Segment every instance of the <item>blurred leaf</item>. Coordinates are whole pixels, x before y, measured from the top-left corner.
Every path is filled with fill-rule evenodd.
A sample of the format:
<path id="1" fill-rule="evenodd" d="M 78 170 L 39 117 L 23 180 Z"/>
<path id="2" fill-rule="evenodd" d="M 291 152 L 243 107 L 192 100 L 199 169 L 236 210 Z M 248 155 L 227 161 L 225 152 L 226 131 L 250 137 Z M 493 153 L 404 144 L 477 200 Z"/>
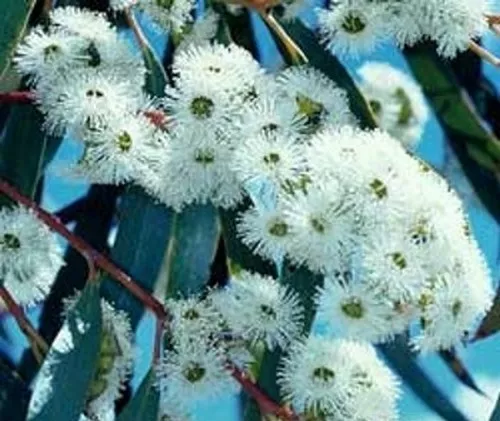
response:
<path id="1" fill-rule="evenodd" d="M 179 294 L 185 297 L 201 292 L 210 278 L 210 267 L 214 258 L 220 233 L 216 209 L 211 205 L 196 205 L 185 208 L 181 213 L 175 214 L 172 231 L 169 243 L 165 284 L 167 288 L 167 296 L 176 298 Z"/>
<path id="2" fill-rule="evenodd" d="M 478 393 L 484 396 L 486 396 L 484 392 L 478 387 L 475 381 L 465 365 L 457 354 L 456 350 L 453 347 L 452 349 L 439 352 L 440 357 L 461 383 Z"/>
<path id="3" fill-rule="evenodd" d="M 0 359 L 0 420 L 17 421 L 25 421 L 30 395 L 30 391 L 28 385 L 24 383 L 17 373 L 16 374 L 10 366 Z"/>
<path id="4" fill-rule="evenodd" d="M 500 221 L 500 202 L 498 198 L 500 191 L 498 176 L 500 168 L 500 142 L 487 127 L 475 109 L 469 96 L 461 86 L 449 65 L 440 59 L 431 44 L 419 44 L 414 47 L 405 49 L 404 54 L 417 80 L 420 84 L 427 98 L 434 110 L 452 146 L 460 161 L 464 171 L 482 202 L 494 218 Z"/>
<path id="5" fill-rule="evenodd" d="M 36 0 L 2 0 L 2 12 L 0 16 L 0 79 L 1 79 L 12 57 L 14 51 L 23 35 L 28 23 L 30 15 L 35 5 Z"/>
<path id="6" fill-rule="evenodd" d="M 490 421 L 500 421 L 500 396 L 499 396 L 494 410 L 490 418 Z"/>
<path id="7" fill-rule="evenodd" d="M 353 113 L 358 119 L 361 127 L 369 129 L 377 127 L 375 120 L 366 100 L 360 92 L 354 81 L 343 65 L 339 62 L 337 58 L 329 53 L 319 44 L 314 32 L 306 27 L 299 21 L 295 21 L 288 23 L 284 23 L 283 26 L 288 33 L 306 54 L 309 60 L 310 65 L 320 70 L 331 79 L 340 87 L 346 90 L 349 98 L 350 108 Z"/>
<path id="8" fill-rule="evenodd" d="M 148 45 L 143 51 L 144 58 L 147 66 L 148 70 L 146 77 L 146 84 L 147 90 L 151 95 L 160 97 L 164 96 L 165 92 L 165 87 L 167 83 L 168 79 L 167 75 L 164 69 L 161 61 L 152 48 Z"/>
<path id="9" fill-rule="evenodd" d="M 153 292 L 167 246 L 171 231 L 174 213 L 163 205 L 158 203 L 138 187 L 133 186 L 128 189 L 123 198 L 119 210 L 119 223 L 117 236 L 111 254 L 112 260 L 120 266 L 143 288 L 149 292 Z M 128 313 L 132 327 L 135 329 L 144 311 L 144 306 L 138 299 L 133 296 L 122 286 L 108 277 L 103 283 L 103 294 L 109 301 L 114 303 L 116 308 L 124 310 Z"/>
<path id="10" fill-rule="evenodd" d="M 495 297 L 493 304 L 488 313 L 484 318 L 481 323 L 473 339 L 475 341 L 486 338 L 500 331 L 500 288 L 499 288 Z"/>
<path id="11" fill-rule="evenodd" d="M 42 130 L 43 117 L 33 105 L 14 105 L 11 110 L 2 139 L 0 146 L 0 172 L 3 178 L 15 185 L 22 193 L 33 198 L 35 194 L 37 185 L 43 173 L 45 167 L 53 157 L 61 142 L 61 137 L 46 136 Z"/>
<path id="12" fill-rule="evenodd" d="M 233 14 L 229 12 L 224 7 L 223 12 L 223 18 L 225 23 L 227 24 L 230 36 L 233 42 L 249 51 L 258 62 L 259 58 L 258 49 L 256 45 L 255 35 L 253 30 L 250 13 L 251 13 L 249 9 L 245 8 L 238 14 Z"/>
<path id="13" fill-rule="evenodd" d="M 99 355 L 102 321 L 98 284 L 89 284 L 84 290 L 75 307 L 68 312 L 67 318 L 55 340 L 38 374 L 31 399 L 27 419 L 31 421 L 53 421 L 57 420 L 72 421 L 78 421 L 86 402 L 87 392 L 92 380 Z"/>
<path id="14" fill-rule="evenodd" d="M 160 398 L 158 390 L 154 385 L 155 379 L 154 372 L 151 370 L 146 376 L 132 399 L 117 418 L 117 421 L 158 421 L 159 403 Z"/>
<path id="15" fill-rule="evenodd" d="M 259 273 L 276 277 L 277 274 L 275 265 L 263 259 L 252 252 L 248 247 L 244 245 L 238 237 L 237 230 L 237 222 L 239 215 L 251 206 L 251 202 L 249 198 L 245 198 L 245 200 L 233 209 L 228 210 L 224 209 L 220 209 L 220 217 L 222 229 L 222 233 L 224 240 L 230 273 L 233 274 L 243 269 Z"/>
<path id="16" fill-rule="evenodd" d="M 393 369 L 410 388 L 418 398 L 437 414 L 445 420 L 450 421 L 467 421 L 467 419 L 434 384 L 417 362 L 414 355 L 409 348 L 406 335 L 400 335 L 393 342 L 377 346 Z"/>

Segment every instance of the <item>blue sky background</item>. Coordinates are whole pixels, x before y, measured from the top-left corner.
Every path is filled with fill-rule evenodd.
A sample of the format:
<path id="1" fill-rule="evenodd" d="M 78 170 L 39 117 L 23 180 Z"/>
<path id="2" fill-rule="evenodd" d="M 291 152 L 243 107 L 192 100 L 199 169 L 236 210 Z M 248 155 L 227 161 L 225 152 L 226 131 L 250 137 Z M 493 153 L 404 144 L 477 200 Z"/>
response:
<path id="1" fill-rule="evenodd" d="M 460 349 L 460 356 L 473 374 L 480 388 L 486 393 L 487 397 L 482 397 L 458 383 L 445 365 L 435 356 L 418 357 L 420 362 L 429 375 L 453 402 L 473 421 L 487 421 L 500 391 L 500 334 L 466 348 Z M 421 143 L 417 151 L 419 155 L 432 164 L 444 174 L 459 192 L 466 203 L 476 237 L 486 256 L 491 269 L 494 282 L 500 278 L 500 252 L 499 227 L 488 214 L 475 196 L 453 153 L 447 146 L 441 130 L 434 116 L 428 125 Z M 47 173 L 43 204 L 49 211 L 54 211 L 84 194 L 88 188 L 85 184 L 65 179 L 59 175 L 59 170 L 66 162 L 76 160 L 81 150 L 77 144 L 67 140 L 63 144 Z M 218 401 L 199 403 L 197 410 L 197 420 L 238 421 L 238 403 L 236 397 L 229 396 Z M 400 402 L 401 419 L 407 421 L 438 421 L 442 419 L 428 410 L 412 393 L 408 388 L 404 387 L 402 398 Z M 152 322 L 147 314 L 140 326 L 137 339 L 142 351 L 138 351 L 137 360 L 138 366 L 136 381 L 140 380 L 149 367 Z M 354 73 L 356 68 L 366 60 L 382 60 L 408 71 L 405 61 L 399 52 L 394 48 L 387 46 L 376 53 L 357 61 L 344 61 L 348 68 Z M 280 64 L 275 51 L 266 41 L 267 35 L 261 25 L 257 25 L 261 40 L 263 63 L 272 70 Z M 19 345 L 13 348 L 0 338 L 0 349 L 8 347 L 15 357 L 19 356 L 25 343 L 12 321 L 6 318 L 4 322 L 11 338 Z M 500 70 L 485 64 L 485 73 L 500 89 Z M 491 50 L 500 54 L 500 39 L 489 35 L 485 40 L 485 45 Z M 160 52 L 166 39 L 153 31 L 147 31 L 148 35 Z M 36 319 L 37 310 L 32 311 L 32 318 Z M 500 0 L 495 0 L 497 11 Z"/>

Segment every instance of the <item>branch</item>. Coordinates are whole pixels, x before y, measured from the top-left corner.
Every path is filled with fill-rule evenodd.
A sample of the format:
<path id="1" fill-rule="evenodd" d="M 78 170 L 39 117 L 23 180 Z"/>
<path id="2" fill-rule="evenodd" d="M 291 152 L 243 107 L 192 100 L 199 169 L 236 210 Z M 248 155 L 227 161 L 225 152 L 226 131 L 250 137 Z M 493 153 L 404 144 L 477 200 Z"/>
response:
<path id="1" fill-rule="evenodd" d="M 34 102 L 35 98 L 35 94 L 31 91 L 13 91 L 7 92 L 0 93 L 0 103 L 5 104 L 30 104 Z"/>
<path id="2" fill-rule="evenodd" d="M 257 403 L 262 414 L 272 414 L 285 421 L 298 421 L 299 417 L 292 411 L 288 408 L 281 406 L 272 400 L 254 383 L 250 380 L 246 374 L 231 363 L 228 363 L 228 367 L 231 369 L 232 375 L 240 384 L 247 394 L 253 398 Z"/>
<path id="3" fill-rule="evenodd" d="M 45 355 L 48 351 L 49 347 L 45 341 L 38 333 L 24 313 L 21 307 L 16 302 L 8 290 L 4 286 L 0 286 L 0 297 L 4 302 L 8 309 L 15 319 L 19 327 L 29 340 L 32 350 L 37 362 L 41 364 Z"/>
<path id="4" fill-rule="evenodd" d="M 53 230 L 65 238 L 71 246 L 81 253 L 87 259 L 92 260 L 93 264 L 111 275 L 116 280 L 120 283 L 136 297 L 160 319 L 164 321 L 168 315 L 163 305 L 146 291 L 133 281 L 131 277 L 105 256 L 93 248 L 86 242 L 79 237 L 75 235 L 68 229 L 56 218 L 38 206 L 35 202 L 18 192 L 15 188 L 4 181 L 0 179 L 0 191 L 17 203 L 33 210 L 37 216 L 42 221 Z M 92 273 L 92 267 L 88 268 Z"/>

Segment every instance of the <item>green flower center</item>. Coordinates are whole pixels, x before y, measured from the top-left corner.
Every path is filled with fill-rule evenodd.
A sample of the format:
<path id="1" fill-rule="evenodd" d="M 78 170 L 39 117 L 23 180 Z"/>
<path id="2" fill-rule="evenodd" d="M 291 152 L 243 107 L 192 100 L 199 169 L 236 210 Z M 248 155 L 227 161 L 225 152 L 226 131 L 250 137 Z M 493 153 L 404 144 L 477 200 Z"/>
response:
<path id="1" fill-rule="evenodd" d="M 458 316 L 462 309 L 463 305 L 461 301 L 457 300 L 453 303 L 452 308 L 452 313 L 455 318 L 458 317 Z"/>
<path id="2" fill-rule="evenodd" d="M 194 320 L 199 319 L 200 315 L 199 314 L 195 309 L 191 308 L 184 312 L 183 317 L 185 319 L 190 320 Z"/>
<path id="3" fill-rule="evenodd" d="M 391 258 L 394 264 L 400 269 L 405 269 L 407 266 L 407 262 L 403 254 L 399 252 L 396 252 L 391 254 Z"/>
<path id="4" fill-rule="evenodd" d="M 375 179 L 370 183 L 370 187 L 377 197 L 377 198 L 382 199 L 388 196 L 388 191 L 386 185 L 379 179 Z"/>
<path id="5" fill-rule="evenodd" d="M 279 219 L 276 220 L 271 222 L 270 227 L 269 225 L 268 232 L 272 235 L 278 237 L 285 237 L 288 233 L 288 225 L 283 221 Z"/>
<path id="6" fill-rule="evenodd" d="M 184 371 L 184 376 L 190 383 L 194 383 L 198 382 L 203 379 L 206 373 L 206 369 L 196 362 L 190 362 L 188 366 Z"/>
<path id="7" fill-rule="evenodd" d="M 400 106 L 398 117 L 398 124 L 405 126 L 409 124 L 411 119 L 414 117 L 414 114 L 410 98 L 402 88 L 397 88 L 394 94 Z"/>
<path id="8" fill-rule="evenodd" d="M 332 381 L 335 377 L 335 372 L 332 370 L 326 367 L 322 366 L 323 367 L 318 367 L 314 369 L 312 374 L 314 379 L 314 380 L 321 381 L 325 383 L 331 383 Z"/>
<path id="9" fill-rule="evenodd" d="M 268 165 L 274 165 L 280 162 L 281 159 L 279 154 L 275 152 L 272 152 L 265 156 L 264 155 L 263 161 Z"/>
<path id="10" fill-rule="evenodd" d="M 90 98 L 94 97 L 96 98 L 100 98 L 104 97 L 104 93 L 101 91 L 97 89 L 90 89 L 86 92 L 86 96 Z"/>
<path id="11" fill-rule="evenodd" d="M 275 320 L 277 315 L 276 314 L 275 310 L 270 306 L 263 304 L 261 305 L 260 306 L 260 310 L 267 318 Z"/>
<path id="12" fill-rule="evenodd" d="M 162 8 L 169 9 L 172 7 L 174 0 L 156 0 L 156 5 Z"/>
<path id="13" fill-rule="evenodd" d="M 117 140 L 117 144 L 119 148 L 122 152 L 129 152 L 132 146 L 132 138 L 129 133 L 128 133 L 124 131 L 118 136 Z"/>
<path id="14" fill-rule="evenodd" d="M 213 112 L 214 104 L 212 100 L 206 97 L 197 97 L 192 100 L 190 107 L 192 114 L 196 117 L 200 119 L 205 119 L 211 116 Z"/>
<path id="15" fill-rule="evenodd" d="M 425 244 L 429 241 L 431 240 L 432 236 L 428 229 L 427 224 L 423 221 L 419 223 L 418 223 L 410 233 L 412 241 L 417 245 Z"/>
<path id="16" fill-rule="evenodd" d="M 195 153 L 195 158 L 194 156 L 195 162 L 196 162 L 204 165 L 211 164 L 215 161 L 215 155 L 213 150 L 207 149 L 197 149 Z"/>
<path id="17" fill-rule="evenodd" d="M 262 131 L 268 133 L 272 133 L 278 130 L 279 126 L 277 124 L 273 123 L 270 123 L 262 127 Z"/>
<path id="18" fill-rule="evenodd" d="M 322 117 L 325 111 L 323 104 L 315 101 L 309 97 L 301 94 L 296 95 L 296 102 L 298 109 L 298 113 L 306 117 L 306 122 L 309 127 L 309 131 L 312 135 L 320 126 L 322 121 Z"/>
<path id="19" fill-rule="evenodd" d="M 342 24 L 344 31 L 350 34 L 358 34 L 362 32 L 367 26 L 362 16 L 358 12 L 352 11 L 346 15 Z"/>
<path id="20" fill-rule="evenodd" d="M 360 299 L 356 297 L 351 297 L 344 301 L 341 305 L 342 312 L 352 319 L 361 319 L 364 315 L 364 309 L 362 303 Z"/>
<path id="21" fill-rule="evenodd" d="M 379 115 L 382 110 L 382 105 L 380 101 L 375 100 L 371 100 L 370 99 L 369 104 L 374 114 Z"/>
<path id="22" fill-rule="evenodd" d="M 92 41 L 86 49 L 85 49 L 84 53 L 88 55 L 89 57 L 87 62 L 88 66 L 93 68 L 98 67 L 101 63 L 101 56 L 99 51 L 96 46 Z"/>
<path id="23" fill-rule="evenodd" d="M 13 250 L 17 250 L 21 247 L 21 243 L 18 237 L 13 234 L 9 233 L 5 233 L 3 236 L 2 245 L 6 248 Z"/>
<path id="24" fill-rule="evenodd" d="M 310 219 L 310 223 L 312 227 L 316 232 L 320 234 L 324 234 L 326 230 L 327 226 L 327 224 L 323 217 L 313 217 Z"/>
<path id="25" fill-rule="evenodd" d="M 44 59 L 44 61 L 48 61 L 52 60 L 55 56 L 59 55 L 62 51 L 62 50 L 59 46 L 55 44 L 51 44 L 43 49 Z"/>

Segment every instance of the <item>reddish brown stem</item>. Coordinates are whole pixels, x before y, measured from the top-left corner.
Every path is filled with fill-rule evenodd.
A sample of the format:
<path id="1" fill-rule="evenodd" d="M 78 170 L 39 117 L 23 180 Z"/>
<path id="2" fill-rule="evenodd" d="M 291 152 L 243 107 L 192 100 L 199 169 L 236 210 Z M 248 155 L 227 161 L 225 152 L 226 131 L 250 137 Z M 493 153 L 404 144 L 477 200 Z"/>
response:
<path id="1" fill-rule="evenodd" d="M 8 290 L 4 286 L 0 286 L 0 297 L 4 302 L 9 311 L 15 319 L 19 327 L 27 337 L 32 348 L 33 352 L 39 363 L 41 363 L 45 354 L 48 352 L 49 347 L 45 341 L 38 333 L 24 313 L 22 309 L 16 302 Z"/>
<path id="2" fill-rule="evenodd" d="M 0 103 L 13 104 L 29 104 L 34 102 L 35 98 L 35 94 L 30 91 L 13 91 L 7 92 L 0 93 Z"/>
<path id="3" fill-rule="evenodd" d="M 263 391 L 259 389 L 257 385 L 251 381 L 245 373 L 230 363 L 228 367 L 232 370 L 232 375 L 240 384 L 247 394 L 251 396 L 257 403 L 262 414 L 272 414 L 284 421 L 298 421 L 299 417 L 292 411 L 288 408 L 281 406 L 269 398 Z"/>
<path id="4" fill-rule="evenodd" d="M 91 259 L 95 265 L 109 274 L 120 283 L 145 305 L 149 309 L 154 312 L 159 319 L 165 320 L 167 315 L 163 305 L 146 291 L 133 281 L 133 279 L 105 256 L 94 249 L 85 241 L 71 232 L 56 218 L 49 213 L 42 209 L 34 202 L 20 193 L 13 187 L 4 181 L 0 180 L 0 191 L 17 203 L 33 210 L 37 216 L 42 221 L 53 230 L 65 238 L 70 244 L 74 248 L 82 254 L 87 259 Z"/>

